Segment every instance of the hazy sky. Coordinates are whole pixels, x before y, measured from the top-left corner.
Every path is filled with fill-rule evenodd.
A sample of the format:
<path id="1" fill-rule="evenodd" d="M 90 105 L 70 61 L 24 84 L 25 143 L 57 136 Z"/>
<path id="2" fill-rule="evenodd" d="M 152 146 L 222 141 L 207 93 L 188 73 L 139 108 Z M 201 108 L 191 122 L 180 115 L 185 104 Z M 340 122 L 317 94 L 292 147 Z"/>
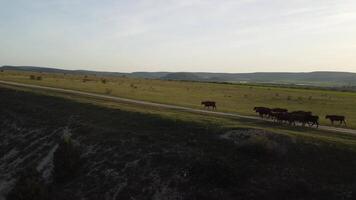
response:
<path id="1" fill-rule="evenodd" d="M 283 71 L 313 71 L 318 70 L 351 71 L 356 72 L 356 0 L 0 0 L 0 64 L 49 66 L 70 69 L 81 69 L 115 71 L 196 71 L 229 72 Z"/>

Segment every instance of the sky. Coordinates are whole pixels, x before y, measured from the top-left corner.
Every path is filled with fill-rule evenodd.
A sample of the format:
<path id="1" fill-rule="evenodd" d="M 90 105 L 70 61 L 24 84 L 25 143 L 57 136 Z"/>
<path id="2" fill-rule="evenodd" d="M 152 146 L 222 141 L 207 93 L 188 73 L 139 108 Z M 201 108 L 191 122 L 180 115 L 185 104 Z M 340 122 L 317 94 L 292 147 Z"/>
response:
<path id="1" fill-rule="evenodd" d="M 0 65 L 25 65 L 55 67 L 67 69 L 79 69 L 126 72 L 139 71 L 194 71 L 239 73 L 240 72 L 262 72 L 343 71 L 356 72 L 356 0 L 180 0 L 0 0 Z"/>

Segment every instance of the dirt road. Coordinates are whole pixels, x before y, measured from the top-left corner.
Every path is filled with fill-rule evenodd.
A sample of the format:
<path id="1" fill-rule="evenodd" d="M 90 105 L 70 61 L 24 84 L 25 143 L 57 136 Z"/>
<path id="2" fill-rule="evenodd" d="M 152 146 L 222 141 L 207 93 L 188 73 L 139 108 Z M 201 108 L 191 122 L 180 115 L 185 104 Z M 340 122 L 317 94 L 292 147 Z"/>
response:
<path id="1" fill-rule="evenodd" d="M 27 88 L 47 90 L 51 91 L 55 91 L 65 93 L 74 94 L 92 97 L 114 101 L 124 102 L 129 103 L 143 105 L 158 107 L 183 111 L 204 114 L 208 114 L 229 117 L 234 117 L 254 120 L 265 121 L 271 121 L 266 119 L 262 119 L 258 117 L 241 115 L 233 113 L 205 110 L 186 107 L 166 104 L 158 103 L 151 102 L 138 100 L 125 98 L 106 95 L 86 92 L 79 91 L 67 89 L 57 88 L 42 86 L 28 84 L 12 82 L 8 81 L 0 81 L 0 85 L 5 85 L 21 87 Z M 329 131 L 352 134 L 356 135 L 356 130 L 343 128 L 334 127 L 326 126 L 319 126 L 319 129 Z"/>

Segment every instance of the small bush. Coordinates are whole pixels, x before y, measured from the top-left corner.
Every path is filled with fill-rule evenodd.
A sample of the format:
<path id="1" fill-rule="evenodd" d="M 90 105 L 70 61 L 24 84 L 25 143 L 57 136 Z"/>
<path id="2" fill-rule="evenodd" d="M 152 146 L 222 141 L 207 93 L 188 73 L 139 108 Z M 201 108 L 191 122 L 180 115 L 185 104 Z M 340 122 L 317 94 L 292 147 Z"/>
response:
<path id="1" fill-rule="evenodd" d="M 12 190 L 8 193 L 7 198 L 9 200 L 45 200 L 49 199 L 48 196 L 48 190 L 41 177 L 37 170 L 33 168 L 29 168 L 31 169 L 26 169 L 20 176 Z"/>
<path id="2" fill-rule="evenodd" d="M 38 76 L 37 75 L 36 80 L 40 80 L 38 81 L 42 80 L 42 76 Z"/>
<path id="3" fill-rule="evenodd" d="M 310 96 L 309 95 L 308 100 L 312 100 L 312 98 L 314 97 Z"/>
<path id="4" fill-rule="evenodd" d="M 130 84 L 130 87 L 136 89 L 137 89 L 137 86 L 133 85 L 135 84 Z"/>
<path id="5" fill-rule="evenodd" d="M 278 97 L 279 97 L 279 93 L 275 93 L 275 96 Z"/>
<path id="6" fill-rule="evenodd" d="M 53 174 L 55 181 L 60 182 L 64 182 L 71 179 L 76 176 L 79 171 L 81 164 L 81 153 L 79 145 L 74 143 L 74 141 L 69 137 L 64 137 L 61 141 L 58 148 L 54 154 L 53 160 L 54 166 L 54 174 Z"/>
<path id="7" fill-rule="evenodd" d="M 293 99 L 292 98 L 291 96 L 287 96 L 287 98 L 288 101 Z"/>
<path id="8" fill-rule="evenodd" d="M 30 75 L 30 79 L 33 80 L 37 79 L 36 78 L 36 76 L 34 75 Z"/>
<path id="9" fill-rule="evenodd" d="M 105 79 L 101 79 L 101 82 L 104 84 L 106 84 L 107 80 Z"/>

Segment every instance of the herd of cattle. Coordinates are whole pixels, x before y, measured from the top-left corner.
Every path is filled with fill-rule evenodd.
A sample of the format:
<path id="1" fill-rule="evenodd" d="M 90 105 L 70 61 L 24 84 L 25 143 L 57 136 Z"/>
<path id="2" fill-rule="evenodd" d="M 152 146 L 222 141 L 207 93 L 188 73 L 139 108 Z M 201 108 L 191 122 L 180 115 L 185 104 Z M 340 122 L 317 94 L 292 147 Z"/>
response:
<path id="1" fill-rule="evenodd" d="M 294 111 L 290 112 L 286 109 L 280 108 L 273 108 L 273 109 L 265 107 L 255 107 L 254 110 L 257 114 L 258 113 L 261 118 L 267 118 L 273 120 L 274 122 L 285 123 L 290 125 L 294 125 L 301 124 L 302 126 L 309 125 L 310 127 L 314 126 L 319 127 L 319 116 L 315 115 L 314 116 L 312 112 L 306 111 Z M 326 115 L 325 119 L 329 119 L 332 124 L 334 124 L 334 122 L 339 122 L 341 126 L 343 123 L 346 127 L 346 123 L 345 116 L 335 115 Z M 216 109 L 216 102 L 212 101 L 202 101 L 201 103 L 205 108 L 210 109 L 208 108 Z"/>
<path id="2" fill-rule="evenodd" d="M 256 107 L 255 106 L 254 111 L 260 115 L 260 117 L 265 118 L 263 117 L 269 118 L 276 122 L 285 123 L 287 123 L 291 125 L 296 125 L 296 123 L 301 123 L 304 127 L 307 123 L 310 126 L 319 126 L 319 116 L 313 115 L 312 112 L 300 111 L 296 111 L 290 112 L 289 113 L 287 109 L 277 108 L 272 109 L 264 107 Z"/>
<path id="3" fill-rule="evenodd" d="M 310 127 L 314 126 L 319 127 L 319 116 L 315 115 L 313 115 L 313 113 L 309 111 L 296 111 L 290 112 L 289 113 L 287 109 L 279 108 L 274 108 L 272 109 L 264 107 L 256 107 L 255 106 L 254 111 L 259 114 L 261 118 L 268 118 L 276 122 L 282 123 L 286 123 L 290 125 L 293 125 L 300 124 L 304 127 L 307 123 Z M 334 115 L 326 115 L 326 117 L 325 118 L 330 120 L 333 125 L 335 121 L 336 121 L 340 123 L 340 125 L 343 124 L 346 126 L 346 121 L 344 116 Z"/>

